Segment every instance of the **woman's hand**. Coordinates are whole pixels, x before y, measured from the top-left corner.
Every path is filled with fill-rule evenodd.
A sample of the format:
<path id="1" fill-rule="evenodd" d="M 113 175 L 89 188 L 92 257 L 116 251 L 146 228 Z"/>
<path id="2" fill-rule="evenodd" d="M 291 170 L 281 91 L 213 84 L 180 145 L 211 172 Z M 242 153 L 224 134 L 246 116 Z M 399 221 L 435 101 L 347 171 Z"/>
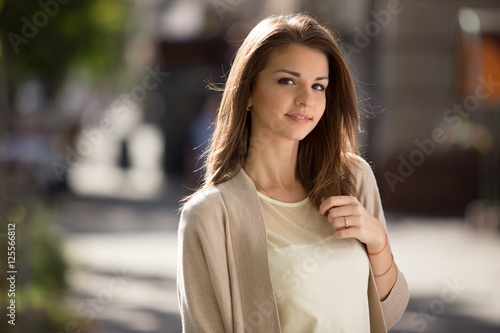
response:
<path id="1" fill-rule="evenodd" d="M 328 220 L 332 225 L 335 231 L 333 237 L 340 238 L 355 238 L 366 245 L 370 260 L 371 267 L 379 295 L 381 301 L 385 300 L 389 294 L 397 280 L 397 270 L 390 249 L 387 245 L 387 241 L 385 230 L 381 222 L 367 212 L 367 211 L 355 197 L 349 196 L 332 196 L 322 201 L 319 210 L 319 215 L 326 215 Z"/>
<path id="2" fill-rule="evenodd" d="M 365 244 L 369 253 L 377 253 L 383 249 L 386 241 L 386 237 L 384 227 L 376 218 L 369 214 L 365 208 L 361 204 L 356 197 L 350 196 L 332 196 L 323 200 L 319 210 L 319 214 L 327 216 L 328 221 L 331 223 L 335 231 L 333 235 L 337 238 L 355 238 Z"/>

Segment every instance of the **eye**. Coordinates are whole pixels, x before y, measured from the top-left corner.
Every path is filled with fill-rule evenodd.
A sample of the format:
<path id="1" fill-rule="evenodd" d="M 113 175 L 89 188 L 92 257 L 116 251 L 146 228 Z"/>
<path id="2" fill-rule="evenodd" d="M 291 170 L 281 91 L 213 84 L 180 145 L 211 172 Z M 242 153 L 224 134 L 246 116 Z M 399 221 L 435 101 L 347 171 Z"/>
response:
<path id="1" fill-rule="evenodd" d="M 325 91 L 325 87 L 321 84 L 315 84 L 312 86 L 314 90 L 321 91 Z"/>
<path id="2" fill-rule="evenodd" d="M 278 80 L 278 83 L 284 85 L 290 85 L 295 84 L 294 80 L 290 78 L 283 78 Z"/>

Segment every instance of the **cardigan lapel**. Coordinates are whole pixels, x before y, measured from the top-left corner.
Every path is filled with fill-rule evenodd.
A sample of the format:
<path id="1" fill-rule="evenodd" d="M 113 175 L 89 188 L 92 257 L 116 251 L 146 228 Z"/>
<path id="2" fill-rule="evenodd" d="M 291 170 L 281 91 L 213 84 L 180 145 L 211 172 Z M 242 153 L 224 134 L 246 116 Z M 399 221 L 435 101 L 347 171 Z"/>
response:
<path id="1" fill-rule="evenodd" d="M 232 246 L 236 276 L 230 279 L 236 279 L 238 284 L 237 289 L 240 297 L 242 316 L 239 321 L 243 320 L 244 332 L 265 332 L 269 333 L 280 332 L 278 312 L 271 280 L 268 259 L 267 235 L 262 210 L 255 186 L 249 177 L 248 177 L 242 169 L 231 179 L 218 185 L 228 214 L 227 228 L 230 235 L 230 242 L 227 246 Z M 236 322 L 235 326 L 239 326 Z"/>
<path id="2" fill-rule="evenodd" d="M 383 333 L 387 331 L 381 305 L 379 299 L 378 291 L 376 286 L 375 281 L 372 270 L 370 265 L 369 279 L 368 284 L 368 296 L 370 319 L 370 325 L 372 333 Z"/>

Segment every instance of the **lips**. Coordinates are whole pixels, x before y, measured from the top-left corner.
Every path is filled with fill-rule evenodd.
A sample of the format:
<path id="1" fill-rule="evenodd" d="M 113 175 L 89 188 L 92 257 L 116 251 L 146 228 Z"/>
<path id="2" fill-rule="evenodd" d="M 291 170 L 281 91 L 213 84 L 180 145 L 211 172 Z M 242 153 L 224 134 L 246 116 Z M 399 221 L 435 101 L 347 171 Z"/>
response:
<path id="1" fill-rule="evenodd" d="M 299 123 L 307 123 L 312 119 L 309 115 L 301 113 L 295 113 L 291 114 L 285 114 L 288 118 Z"/>

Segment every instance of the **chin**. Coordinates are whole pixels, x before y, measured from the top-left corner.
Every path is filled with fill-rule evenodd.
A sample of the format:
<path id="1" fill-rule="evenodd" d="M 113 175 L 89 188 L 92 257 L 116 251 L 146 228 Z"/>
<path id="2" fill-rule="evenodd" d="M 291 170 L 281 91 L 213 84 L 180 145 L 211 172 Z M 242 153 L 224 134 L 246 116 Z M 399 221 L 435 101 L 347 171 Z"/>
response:
<path id="1" fill-rule="evenodd" d="M 291 140 L 296 141 L 301 141 L 309 135 L 310 131 L 306 133 L 295 133 L 287 137 Z"/>

